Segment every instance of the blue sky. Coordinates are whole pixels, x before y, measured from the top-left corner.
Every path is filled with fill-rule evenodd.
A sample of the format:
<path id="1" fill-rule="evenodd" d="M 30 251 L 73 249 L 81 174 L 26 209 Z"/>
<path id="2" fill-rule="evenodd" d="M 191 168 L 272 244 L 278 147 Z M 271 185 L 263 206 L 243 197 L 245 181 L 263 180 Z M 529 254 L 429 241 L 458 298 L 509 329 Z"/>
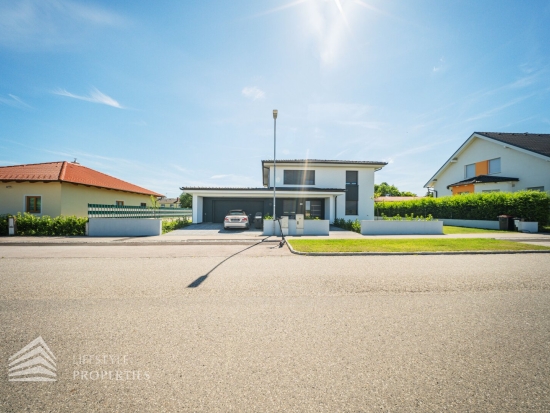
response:
<path id="1" fill-rule="evenodd" d="M 273 109 L 278 109 L 277 134 L 277 157 L 385 161 L 389 164 L 375 176 L 377 182 L 386 181 L 402 189 L 424 194 L 423 185 L 473 131 L 550 133 L 550 1 L 293 0 L 247 1 L 136 1 L 128 2 L 47 0 L 27 1 L 0 0 L 0 165 L 79 159 L 79 163 L 170 196 L 178 196 L 180 186 L 261 186 L 261 159 L 273 158 Z"/>

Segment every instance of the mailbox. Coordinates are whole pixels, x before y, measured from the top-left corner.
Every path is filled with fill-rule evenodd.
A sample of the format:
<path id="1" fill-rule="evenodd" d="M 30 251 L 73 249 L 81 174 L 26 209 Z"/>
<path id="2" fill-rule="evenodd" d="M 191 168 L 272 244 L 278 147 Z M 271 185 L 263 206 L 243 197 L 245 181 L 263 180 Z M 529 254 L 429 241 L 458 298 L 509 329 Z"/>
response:
<path id="1" fill-rule="evenodd" d="M 15 224 L 15 217 L 9 217 L 8 220 L 8 230 L 9 228 L 8 234 L 11 235 L 15 235 L 15 229 L 16 231 Z"/>
<path id="2" fill-rule="evenodd" d="M 296 228 L 299 229 L 303 229 L 304 227 L 304 214 L 296 214 Z"/>
<path id="3" fill-rule="evenodd" d="M 282 229 L 283 228 L 287 228 L 288 230 L 288 225 L 289 217 L 287 216 L 282 216 L 280 219 Z"/>

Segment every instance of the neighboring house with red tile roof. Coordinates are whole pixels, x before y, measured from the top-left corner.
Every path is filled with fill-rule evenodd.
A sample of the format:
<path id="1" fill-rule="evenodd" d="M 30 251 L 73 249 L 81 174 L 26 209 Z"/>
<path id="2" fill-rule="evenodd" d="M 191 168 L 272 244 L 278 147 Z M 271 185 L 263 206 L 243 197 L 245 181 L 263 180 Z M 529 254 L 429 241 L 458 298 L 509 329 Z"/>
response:
<path id="1" fill-rule="evenodd" d="M 18 212 L 27 212 L 39 215 L 48 215 L 53 217 L 61 215 L 74 215 L 83 217 L 87 216 L 87 208 L 89 203 L 95 204 L 120 205 L 151 205 L 150 196 L 162 197 L 161 194 L 127 182 L 73 162 L 62 161 L 45 163 L 7 166 L 0 167 L 0 214 L 14 214 Z"/>

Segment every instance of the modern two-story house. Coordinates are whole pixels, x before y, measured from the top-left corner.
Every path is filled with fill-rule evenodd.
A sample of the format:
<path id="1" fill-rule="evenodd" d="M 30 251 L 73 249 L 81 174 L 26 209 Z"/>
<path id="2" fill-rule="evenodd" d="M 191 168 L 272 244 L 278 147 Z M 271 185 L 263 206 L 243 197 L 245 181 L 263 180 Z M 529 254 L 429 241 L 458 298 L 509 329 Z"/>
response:
<path id="1" fill-rule="evenodd" d="M 386 162 L 325 160 L 307 159 L 303 160 L 277 160 L 276 169 L 273 160 L 262 160 L 263 188 L 238 188 L 182 187 L 181 190 L 193 196 L 193 223 L 209 222 L 222 223 L 227 212 L 232 209 L 243 209 L 252 216 L 259 211 L 264 215 L 273 213 L 273 196 L 274 184 L 276 189 L 276 217 L 303 214 L 307 218 L 320 218 L 333 222 L 335 218 L 370 220 L 374 219 L 374 173 L 386 165 Z"/>
<path id="2" fill-rule="evenodd" d="M 493 192 L 497 191 L 512 192 L 527 190 L 550 191 L 550 134 L 474 132 L 465 142 L 430 179 L 424 186 L 433 192 L 436 197 L 482 192 Z"/>

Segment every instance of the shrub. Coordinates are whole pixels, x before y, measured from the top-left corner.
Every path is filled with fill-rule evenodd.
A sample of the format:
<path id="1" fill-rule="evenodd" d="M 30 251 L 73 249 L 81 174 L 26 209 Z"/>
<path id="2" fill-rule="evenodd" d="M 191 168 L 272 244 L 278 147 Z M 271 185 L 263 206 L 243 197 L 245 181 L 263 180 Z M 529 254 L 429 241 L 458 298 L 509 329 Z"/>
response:
<path id="1" fill-rule="evenodd" d="M 185 218 L 178 218 L 180 219 L 164 220 L 162 222 L 162 232 L 163 234 L 168 232 L 188 226 L 191 223 L 189 219 Z"/>
<path id="2" fill-rule="evenodd" d="M 333 223 L 334 226 L 351 231 L 352 231 L 360 233 L 361 231 L 361 226 L 360 222 L 356 219 L 355 221 L 347 220 L 347 221 L 342 218 L 336 218 Z"/>
<path id="3" fill-rule="evenodd" d="M 432 221 L 433 217 L 430 213 L 427 217 L 419 216 L 415 216 L 412 212 L 410 216 L 406 214 L 404 218 L 403 218 L 399 215 L 397 215 L 393 217 L 388 217 L 383 212 L 381 216 L 383 220 L 400 221 Z"/>
<path id="4" fill-rule="evenodd" d="M 28 236 L 72 236 L 85 235 L 85 225 L 88 218 L 81 218 L 74 216 L 60 216 L 53 218 L 46 216 L 38 217 L 28 213 L 18 213 L 16 217 L 17 235 Z M 12 215 L 2 215 L 0 218 L 0 235 L 8 236 L 8 217 Z"/>
<path id="5" fill-rule="evenodd" d="M 406 215 L 410 214 L 427 216 L 431 215 L 435 218 L 445 219 L 489 220 L 494 221 L 498 220 L 498 216 L 504 214 L 522 218 L 528 221 L 536 221 L 543 226 L 549 224 L 550 202 L 550 197 L 547 193 L 534 191 L 522 191 L 513 193 L 502 192 L 482 193 L 477 193 L 458 196 L 450 196 L 438 198 L 424 198 L 416 200 L 397 202 L 383 202 L 375 204 L 376 214 L 380 216 L 383 214 L 387 216 Z"/>

